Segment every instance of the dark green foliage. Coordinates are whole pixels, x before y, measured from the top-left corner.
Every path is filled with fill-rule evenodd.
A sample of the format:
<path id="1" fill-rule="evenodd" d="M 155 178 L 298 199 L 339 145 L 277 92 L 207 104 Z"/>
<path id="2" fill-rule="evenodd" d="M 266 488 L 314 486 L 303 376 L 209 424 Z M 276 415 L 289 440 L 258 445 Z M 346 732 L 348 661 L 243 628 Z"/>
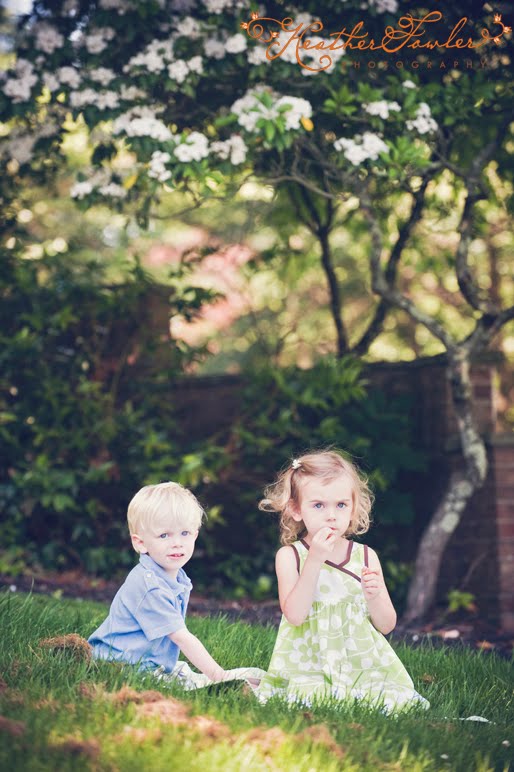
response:
<path id="1" fill-rule="evenodd" d="M 25 562 L 53 569 L 76 568 L 102 574 L 123 573 L 135 560 L 126 529 L 126 506 L 141 485 L 174 478 L 195 491 L 210 514 L 190 570 L 197 588 L 225 595 L 265 597 L 275 592 L 273 563 L 279 537 L 277 518 L 257 510 L 264 488 L 292 457 L 310 448 L 334 446 L 348 451 L 369 477 L 377 497 L 376 510 L 380 524 L 408 525 L 414 517 L 405 474 L 422 466 L 422 458 L 412 443 L 408 402 L 367 390 L 361 364 L 354 358 L 326 358 L 311 369 L 260 369 L 242 377 L 238 418 L 218 431 L 207 433 L 201 420 L 198 433 L 189 432 L 173 387 L 195 352 L 179 349 L 166 336 L 168 318 L 174 314 L 193 315 L 210 294 L 187 285 L 187 277 L 180 272 L 168 288 L 159 287 L 135 264 L 121 285 L 105 286 L 100 263 L 76 264 L 69 256 L 32 261 L 7 256 L 2 264 L 0 326 L 0 437 L 3 451 L 0 473 L 0 506 L 4 514 L 2 571 L 20 572 Z M 401 559 L 393 544 L 384 554 L 388 561 Z M 404 583 L 397 581 L 399 594 Z"/>
<path id="2" fill-rule="evenodd" d="M 168 385 L 183 365 L 184 352 L 180 352 L 166 339 L 167 313 L 161 330 L 152 321 L 161 291 L 136 264 L 122 285 L 104 286 L 100 263 L 79 264 L 64 258 L 48 258 L 37 263 L 8 256 L 2 258 L 0 321 L 0 435 L 2 450 L 0 477 L 0 506 L 6 518 L 2 543 L 20 565 L 20 545 L 28 561 L 54 568 L 78 566 L 89 571 L 110 572 L 133 562 L 126 531 L 126 505 L 139 485 L 169 478 L 178 464 L 173 407 L 170 403 Z M 180 291 L 170 287 L 169 315 L 181 305 Z"/>
<path id="3" fill-rule="evenodd" d="M 361 363 L 352 356 L 341 359 L 326 358 L 309 370 L 290 368 L 285 370 L 269 369 L 245 374 L 240 417 L 225 440 L 225 460 L 218 451 L 214 466 L 213 448 L 203 440 L 196 448 L 197 461 L 212 482 L 204 486 L 203 498 L 214 504 L 222 504 L 222 513 L 203 535 L 202 542 L 208 560 L 195 564 L 195 575 L 226 594 L 231 587 L 235 594 L 261 596 L 274 584 L 274 557 L 279 540 L 278 517 L 258 510 L 264 487 L 272 482 L 281 468 L 290 463 L 293 457 L 313 448 L 335 447 L 346 451 L 368 477 L 376 496 L 375 510 L 380 524 L 409 526 L 414 518 L 413 502 L 406 478 L 409 472 L 422 470 L 424 463 L 424 455 L 415 448 L 409 416 L 409 404 L 406 398 L 388 398 L 379 391 L 367 391 Z M 395 533 L 385 554 L 390 561 L 401 559 Z M 405 589 L 397 576 L 396 589 L 399 597 Z M 365 541 L 374 543 L 373 529 Z M 377 547 L 381 552 L 384 548 L 379 539 Z M 404 582 L 408 581 L 408 572 L 403 572 Z"/>

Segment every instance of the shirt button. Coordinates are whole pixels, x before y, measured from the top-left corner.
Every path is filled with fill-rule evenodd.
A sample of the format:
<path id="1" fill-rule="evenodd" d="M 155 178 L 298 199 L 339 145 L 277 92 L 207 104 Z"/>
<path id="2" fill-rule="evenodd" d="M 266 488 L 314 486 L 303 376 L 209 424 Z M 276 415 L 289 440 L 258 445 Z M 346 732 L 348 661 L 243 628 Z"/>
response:
<path id="1" fill-rule="evenodd" d="M 146 575 L 147 578 L 151 578 L 152 577 L 152 573 L 151 572 L 147 572 Z"/>

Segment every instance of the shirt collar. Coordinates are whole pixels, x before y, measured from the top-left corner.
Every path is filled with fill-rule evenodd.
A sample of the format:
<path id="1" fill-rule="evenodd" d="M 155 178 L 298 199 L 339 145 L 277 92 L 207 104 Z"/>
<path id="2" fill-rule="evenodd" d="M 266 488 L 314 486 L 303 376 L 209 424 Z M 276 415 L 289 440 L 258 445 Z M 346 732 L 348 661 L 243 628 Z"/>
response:
<path id="1" fill-rule="evenodd" d="M 175 592 L 180 593 L 192 589 L 192 583 L 182 567 L 179 570 L 176 579 L 172 579 L 161 566 L 154 561 L 148 554 L 140 554 L 140 563 L 144 569 L 152 571 L 165 581 Z"/>

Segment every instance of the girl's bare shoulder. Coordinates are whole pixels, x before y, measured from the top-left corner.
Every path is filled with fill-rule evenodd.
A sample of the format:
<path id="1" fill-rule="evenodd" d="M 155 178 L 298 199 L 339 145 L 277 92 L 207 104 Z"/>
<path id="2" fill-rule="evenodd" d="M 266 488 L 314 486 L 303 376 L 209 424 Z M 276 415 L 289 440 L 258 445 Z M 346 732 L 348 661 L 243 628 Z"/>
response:
<path id="1" fill-rule="evenodd" d="M 297 560 L 297 553 L 293 545 L 289 544 L 281 547 L 276 554 L 275 562 L 277 567 L 285 567 L 296 566 Z"/>

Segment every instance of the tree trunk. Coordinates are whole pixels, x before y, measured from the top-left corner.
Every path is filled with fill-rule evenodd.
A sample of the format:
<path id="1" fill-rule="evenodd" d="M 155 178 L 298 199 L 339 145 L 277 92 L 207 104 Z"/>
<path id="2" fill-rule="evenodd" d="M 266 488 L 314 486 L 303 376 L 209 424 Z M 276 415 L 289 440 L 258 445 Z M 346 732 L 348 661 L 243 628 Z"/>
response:
<path id="1" fill-rule="evenodd" d="M 487 471 L 487 456 L 484 442 L 479 433 L 472 413 L 472 386 L 470 376 L 469 352 L 462 346 L 448 353 L 447 376 L 451 386 L 452 399 L 458 426 L 462 452 L 465 464 L 463 470 L 455 470 L 451 473 L 445 493 L 421 540 L 418 550 L 413 578 L 409 590 L 406 609 L 402 622 L 406 624 L 421 620 L 426 616 L 434 602 L 437 582 L 444 551 L 464 512 L 473 494 L 484 482 Z"/>

